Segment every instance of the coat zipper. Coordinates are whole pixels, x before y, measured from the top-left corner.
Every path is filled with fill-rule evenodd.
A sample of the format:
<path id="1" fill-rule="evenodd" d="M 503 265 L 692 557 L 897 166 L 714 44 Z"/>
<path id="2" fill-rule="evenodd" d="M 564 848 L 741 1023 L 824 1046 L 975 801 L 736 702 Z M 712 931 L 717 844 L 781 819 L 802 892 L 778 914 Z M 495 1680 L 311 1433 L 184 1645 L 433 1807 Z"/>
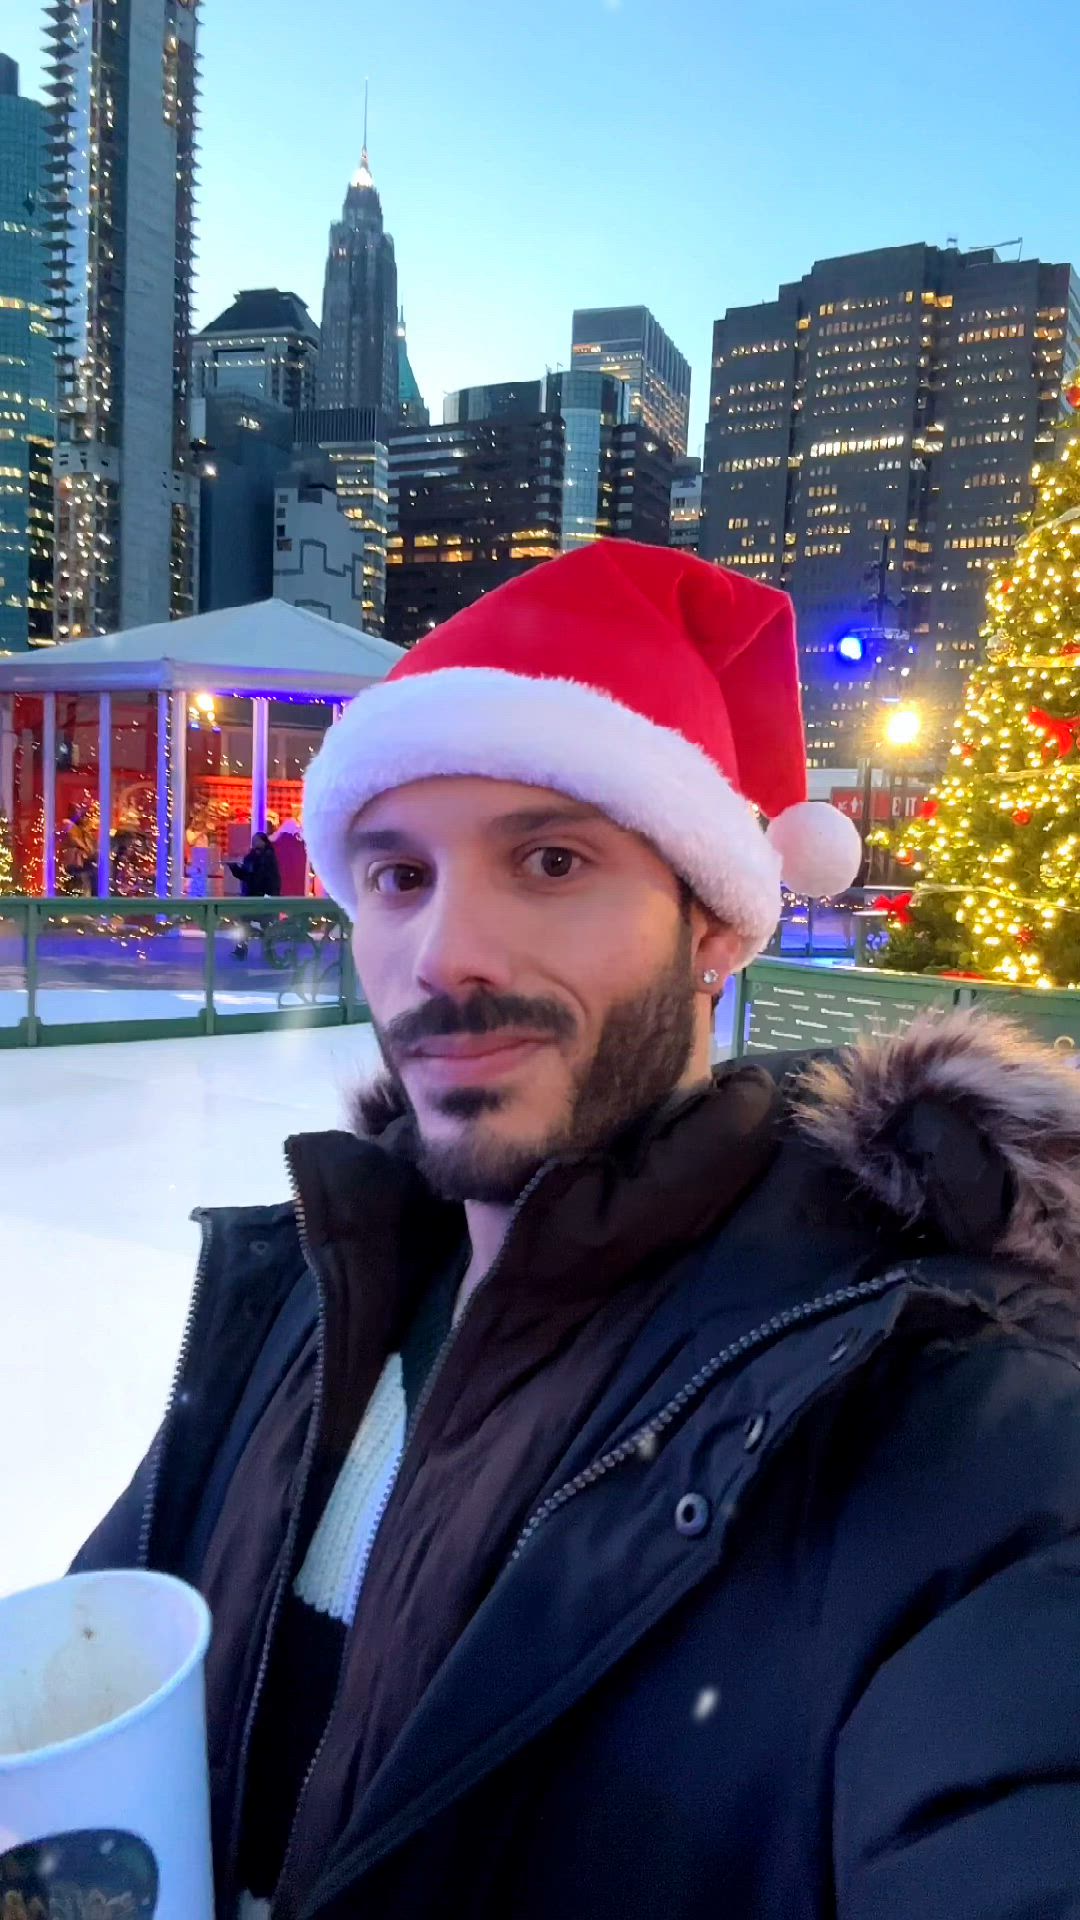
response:
<path id="1" fill-rule="evenodd" d="M 494 1263 L 477 1287 L 449 1331 L 421 1392 L 407 1430 L 395 1474 L 384 1492 L 370 1532 L 353 1594 L 353 1613 L 345 1629 L 348 1635 L 380 1526 L 408 1455 L 409 1446 L 440 1375 L 479 1294 L 486 1289 L 503 1263 L 510 1236 L 523 1209 L 547 1174 L 558 1163 L 550 1161 L 537 1172 L 523 1190 L 510 1213 L 501 1249 Z M 346 1661 L 343 1649 L 332 1705 L 300 1790 L 277 1888 L 271 1906 L 271 1913 L 286 1883 L 304 1804 L 311 1781 L 324 1751 L 343 1691 Z"/>
<path id="2" fill-rule="evenodd" d="M 295 1497 L 284 1546 L 281 1571 L 274 1592 L 254 1684 L 242 1734 L 236 1772 L 235 1794 L 228 1863 L 230 1872 L 235 1872 L 242 1836 L 247 1765 L 259 1707 L 271 1657 L 273 1641 L 289 1578 L 322 1416 L 325 1378 L 326 1316 L 324 1289 L 311 1253 L 302 1198 L 291 1160 L 286 1152 L 286 1164 L 295 1210 L 299 1240 L 304 1258 L 316 1286 L 318 1306 L 317 1331 L 317 1356 L 312 1411 L 298 1472 Z"/>
<path id="3" fill-rule="evenodd" d="M 772 1340 L 794 1328 L 828 1316 L 834 1311 L 876 1297 L 910 1276 L 909 1268 L 898 1268 L 859 1284 L 834 1289 L 781 1312 L 735 1340 L 704 1364 L 656 1414 L 615 1447 L 609 1449 L 543 1501 L 522 1529 L 508 1562 L 513 1565 L 547 1519 L 618 1466 L 635 1456 L 646 1461 L 652 1459 L 660 1435 L 690 1406 L 721 1373 Z"/>
<path id="4" fill-rule="evenodd" d="M 137 1552 L 137 1567 L 144 1570 L 148 1567 L 150 1541 L 168 1428 L 178 1399 L 182 1380 L 187 1366 L 194 1327 L 200 1305 L 209 1263 L 210 1230 L 208 1221 L 204 1215 L 200 1221 L 202 1239 L 194 1284 L 171 1386 L 155 1445 L 143 1510 Z"/>
<path id="5" fill-rule="evenodd" d="M 546 1499 L 524 1526 L 507 1564 L 513 1565 L 545 1521 L 568 1502 L 636 1454 L 640 1459 L 651 1460 L 659 1436 L 685 1411 L 724 1370 L 793 1328 L 827 1318 L 835 1311 L 877 1297 L 914 1276 L 911 1267 L 899 1267 L 860 1284 L 833 1289 L 783 1311 L 738 1338 L 705 1363 L 661 1409 L 620 1444 L 598 1457 L 594 1462 Z M 335 1883 L 334 1899 L 342 1891 Z M 294 1822 L 290 1851 L 296 1831 Z M 319 1753 L 327 1736 L 325 1730 Z"/>

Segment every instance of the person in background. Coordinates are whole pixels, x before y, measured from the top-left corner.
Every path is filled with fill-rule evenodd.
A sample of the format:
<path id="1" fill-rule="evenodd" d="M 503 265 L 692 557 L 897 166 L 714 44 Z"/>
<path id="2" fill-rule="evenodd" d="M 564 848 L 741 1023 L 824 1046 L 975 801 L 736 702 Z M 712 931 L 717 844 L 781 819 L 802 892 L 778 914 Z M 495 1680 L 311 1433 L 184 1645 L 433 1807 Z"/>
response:
<path id="1" fill-rule="evenodd" d="M 97 890 L 98 866 L 98 831 L 88 804 L 76 807 L 60 829 L 59 863 L 67 877 L 69 884 L 65 890 L 77 895 L 93 897 Z"/>
<path id="2" fill-rule="evenodd" d="M 280 897 L 282 891 L 280 870 L 276 852 L 268 835 L 262 831 L 254 835 L 248 852 L 240 862 L 228 861 L 229 869 L 239 881 L 242 895 L 246 897 Z M 248 950 L 248 940 L 240 939 L 233 950 L 238 958 L 246 957 Z M 248 923 L 252 930 L 261 932 L 263 923 L 254 920 Z"/>
<path id="3" fill-rule="evenodd" d="M 228 866 L 240 883 L 241 893 L 246 897 L 281 896 L 281 876 L 276 852 L 268 835 L 260 832 L 254 835 L 248 852 L 240 862 L 229 861 Z"/>

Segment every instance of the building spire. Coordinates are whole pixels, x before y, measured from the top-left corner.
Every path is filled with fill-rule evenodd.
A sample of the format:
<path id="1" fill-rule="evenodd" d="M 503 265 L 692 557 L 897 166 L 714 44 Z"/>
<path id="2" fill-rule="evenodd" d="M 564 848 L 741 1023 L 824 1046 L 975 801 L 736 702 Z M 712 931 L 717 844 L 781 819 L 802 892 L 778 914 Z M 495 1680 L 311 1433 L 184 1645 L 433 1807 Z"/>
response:
<path id="1" fill-rule="evenodd" d="M 374 183 L 369 164 L 368 145 L 368 107 L 369 81 L 365 79 L 362 153 L 359 167 L 352 179 L 352 187 L 373 188 Z"/>

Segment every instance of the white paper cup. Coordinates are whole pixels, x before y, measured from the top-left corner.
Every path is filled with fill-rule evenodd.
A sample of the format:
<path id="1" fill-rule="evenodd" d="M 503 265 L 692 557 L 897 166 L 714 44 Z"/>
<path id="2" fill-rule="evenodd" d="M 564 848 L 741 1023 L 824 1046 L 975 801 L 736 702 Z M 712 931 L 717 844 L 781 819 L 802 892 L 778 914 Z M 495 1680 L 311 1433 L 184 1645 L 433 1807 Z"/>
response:
<path id="1" fill-rule="evenodd" d="M 36 1913 L 35 1898 L 48 1913 L 98 1911 L 158 1920 L 213 1920 L 213 1899 L 203 1668 L 212 1623 L 202 1597 L 178 1580 L 152 1573 L 125 1571 L 79 1575 L 0 1600 L 0 1913 Z M 94 1891 L 116 1907 L 90 1902 Z"/>

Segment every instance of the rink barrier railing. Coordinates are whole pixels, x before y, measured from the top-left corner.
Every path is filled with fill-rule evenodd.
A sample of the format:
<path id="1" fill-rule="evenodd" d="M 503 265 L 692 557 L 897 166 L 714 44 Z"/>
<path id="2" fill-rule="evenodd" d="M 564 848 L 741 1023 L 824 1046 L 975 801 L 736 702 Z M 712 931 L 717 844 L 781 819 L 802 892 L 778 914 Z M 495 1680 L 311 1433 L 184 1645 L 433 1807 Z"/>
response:
<path id="1" fill-rule="evenodd" d="M 1037 1038 L 1067 1053 L 1080 1048 L 1080 993 L 1074 990 L 1048 991 L 855 966 L 824 967 L 805 960 L 766 958 L 754 962 L 738 979 L 728 1049 L 733 1056 L 829 1048 L 846 1045 L 863 1036 L 902 1032 L 923 1012 L 972 1006 L 1013 1020 Z"/>
<path id="2" fill-rule="evenodd" d="M 355 970 L 346 917 L 326 900 L 151 899 L 121 900 L 0 898 L 0 1048 L 258 1031 L 277 1028 L 345 1025 L 369 1019 Z M 721 1053 L 737 1056 L 836 1047 L 866 1034 L 898 1033 L 926 1009 L 976 1005 L 1014 1019 L 1037 1037 L 1066 1051 L 1080 1048 L 1080 994 L 895 973 L 855 965 L 822 967 L 807 960 L 766 957 L 754 962 L 739 978 L 726 1002 L 731 1027 L 717 1031 Z M 250 937 L 242 960 L 233 950 L 246 930 Z"/>
<path id="3" fill-rule="evenodd" d="M 0 1048 L 251 1032 L 279 1028 L 343 1025 L 368 1020 L 353 961 L 347 919 L 332 901 L 305 898 L 264 900 L 142 898 L 105 901 L 89 897 L 45 899 L 0 896 Z M 248 946 L 243 960 L 233 950 L 242 939 Z"/>

